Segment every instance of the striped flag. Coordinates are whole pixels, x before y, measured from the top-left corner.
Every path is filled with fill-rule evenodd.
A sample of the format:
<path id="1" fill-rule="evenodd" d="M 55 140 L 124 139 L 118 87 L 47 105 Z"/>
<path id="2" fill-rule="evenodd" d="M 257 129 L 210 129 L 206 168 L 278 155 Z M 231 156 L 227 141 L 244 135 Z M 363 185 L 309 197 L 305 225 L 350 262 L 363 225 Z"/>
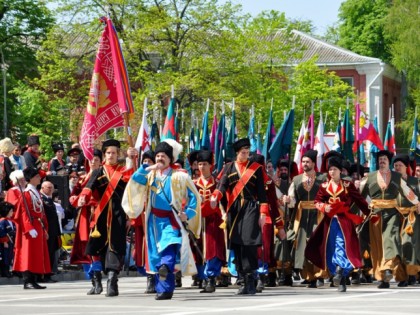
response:
<path id="1" fill-rule="evenodd" d="M 396 151 L 395 142 L 395 134 L 394 117 L 391 117 L 388 122 L 384 140 L 384 148 L 395 155 Z"/>

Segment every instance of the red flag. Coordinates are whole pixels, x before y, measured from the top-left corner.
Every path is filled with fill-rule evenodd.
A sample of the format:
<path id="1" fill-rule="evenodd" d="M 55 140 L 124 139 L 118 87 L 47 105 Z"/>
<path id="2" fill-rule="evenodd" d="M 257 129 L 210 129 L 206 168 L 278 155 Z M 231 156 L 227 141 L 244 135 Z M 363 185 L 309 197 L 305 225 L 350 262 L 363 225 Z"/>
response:
<path id="1" fill-rule="evenodd" d="M 360 110 L 360 106 L 358 103 L 356 106 L 355 136 L 356 140 L 353 145 L 353 151 L 357 151 L 357 145 L 366 140 L 371 142 L 381 150 L 383 150 L 383 145 L 377 132 L 373 125 L 366 116 L 364 112 Z"/>
<path id="2" fill-rule="evenodd" d="M 102 18 L 106 25 L 100 39 L 90 86 L 88 102 L 83 125 L 80 137 L 80 143 L 85 156 L 89 160 L 93 160 L 94 141 L 109 129 L 120 127 L 124 126 L 123 112 L 132 112 L 131 94 L 129 90 L 126 74 L 121 52 L 115 30 L 110 19 Z"/>

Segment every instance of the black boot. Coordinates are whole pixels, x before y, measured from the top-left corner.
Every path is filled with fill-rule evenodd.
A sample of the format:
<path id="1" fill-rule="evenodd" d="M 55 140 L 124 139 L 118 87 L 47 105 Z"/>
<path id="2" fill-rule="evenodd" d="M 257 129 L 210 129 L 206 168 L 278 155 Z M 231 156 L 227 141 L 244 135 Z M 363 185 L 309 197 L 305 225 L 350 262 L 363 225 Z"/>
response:
<path id="1" fill-rule="evenodd" d="M 308 288 L 317 288 L 317 280 L 310 280 L 312 281 L 308 281 L 307 289 Z"/>
<path id="2" fill-rule="evenodd" d="M 255 295 L 257 291 L 256 290 L 255 282 L 255 278 L 253 273 L 247 273 L 245 277 L 245 286 L 247 287 L 248 295 Z"/>
<path id="3" fill-rule="evenodd" d="M 173 292 L 164 292 L 160 293 L 157 293 L 155 297 L 155 300 L 167 300 L 172 298 L 173 294 Z"/>
<path id="4" fill-rule="evenodd" d="M 342 277 L 340 283 L 338 287 L 338 292 L 346 292 L 346 277 Z"/>
<path id="5" fill-rule="evenodd" d="M 175 274 L 175 287 L 177 288 L 182 287 L 182 273 L 181 271 L 177 271 Z"/>
<path id="6" fill-rule="evenodd" d="M 263 274 L 259 274 L 259 278 L 258 279 L 256 288 L 256 292 L 260 293 L 264 290 L 265 286 L 264 288 L 265 275 Z"/>
<path id="7" fill-rule="evenodd" d="M 269 272 L 267 277 L 266 278 L 265 286 L 268 287 L 276 287 L 276 280 L 277 276 L 276 272 Z"/>
<path id="8" fill-rule="evenodd" d="M 147 287 L 145 292 L 143 293 L 150 294 L 156 293 L 155 284 L 155 275 L 153 274 L 147 274 Z"/>
<path id="9" fill-rule="evenodd" d="M 34 275 L 30 272 L 28 271 L 23 273 L 24 285 L 23 289 L 44 289 L 47 287 L 43 286 L 40 286 L 35 280 Z"/>
<path id="10" fill-rule="evenodd" d="M 215 277 L 209 277 L 209 278 L 206 282 L 206 284 L 200 292 L 201 293 L 211 293 L 215 292 L 216 288 L 216 282 Z"/>
<path id="11" fill-rule="evenodd" d="M 118 286 L 118 272 L 114 270 L 109 270 L 111 271 L 108 271 L 107 290 L 106 296 L 109 297 L 117 296 L 119 295 Z"/>
<path id="12" fill-rule="evenodd" d="M 246 284 L 246 275 L 241 273 L 239 275 L 238 273 L 238 277 L 237 284 L 241 285 L 236 294 L 237 295 L 244 295 L 248 294 L 248 286 Z"/>
<path id="13" fill-rule="evenodd" d="M 343 270 L 340 266 L 336 266 L 336 273 L 333 278 L 333 282 L 335 286 L 339 286 L 343 277 Z"/>
<path id="14" fill-rule="evenodd" d="M 97 295 L 101 293 L 102 293 L 103 289 L 102 284 L 102 272 L 100 271 L 95 271 L 92 278 L 92 287 L 87 293 L 87 295 Z"/>
<path id="15" fill-rule="evenodd" d="M 352 273 L 352 277 L 351 284 L 360 284 L 361 282 L 360 277 L 361 279 L 361 270 L 356 271 L 358 272 L 354 272 Z"/>

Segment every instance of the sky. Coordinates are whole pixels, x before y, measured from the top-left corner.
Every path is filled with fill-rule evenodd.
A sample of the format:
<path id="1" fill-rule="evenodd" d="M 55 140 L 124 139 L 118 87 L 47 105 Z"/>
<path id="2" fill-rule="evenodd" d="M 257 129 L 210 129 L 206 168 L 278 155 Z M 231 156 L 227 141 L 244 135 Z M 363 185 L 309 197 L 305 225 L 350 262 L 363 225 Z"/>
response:
<path id="1" fill-rule="evenodd" d="M 338 12 L 340 5 L 345 0 L 231 0 L 232 3 L 237 4 L 241 4 L 245 13 L 249 13 L 254 16 L 258 15 L 261 11 L 272 10 L 277 10 L 275 11 L 285 12 L 286 17 L 290 19 L 307 20 L 311 20 L 316 28 L 315 34 L 324 35 L 327 29 L 327 27 L 332 25 L 338 21 Z"/>

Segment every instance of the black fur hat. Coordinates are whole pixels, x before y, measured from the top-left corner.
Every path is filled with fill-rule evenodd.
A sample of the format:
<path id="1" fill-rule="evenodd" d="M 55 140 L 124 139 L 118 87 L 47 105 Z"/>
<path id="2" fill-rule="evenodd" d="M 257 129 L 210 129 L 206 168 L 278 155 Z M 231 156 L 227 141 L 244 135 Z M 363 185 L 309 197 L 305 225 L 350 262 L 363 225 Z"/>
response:
<path id="1" fill-rule="evenodd" d="M 244 138 L 237 140 L 234 144 L 233 142 L 233 147 L 235 152 L 238 152 L 241 148 L 245 147 L 249 147 L 251 146 L 249 138 Z"/>
<path id="2" fill-rule="evenodd" d="M 207 162 L 212 165 L 213 163 L 213 153 L 210 151 L 206 150 L 202 150 L 198 152 L 197 157 L 197 162 Z"/>
<path id="3" fill-rule="evenodd" d="M 311 149 L 307 151 L 303 154 L 302 159 L 303 157 L 307 157 L 310 158 L 315 164 L 317 160 L 317 156 L 318 152 L 317 150 L 313 150 Z"/>

